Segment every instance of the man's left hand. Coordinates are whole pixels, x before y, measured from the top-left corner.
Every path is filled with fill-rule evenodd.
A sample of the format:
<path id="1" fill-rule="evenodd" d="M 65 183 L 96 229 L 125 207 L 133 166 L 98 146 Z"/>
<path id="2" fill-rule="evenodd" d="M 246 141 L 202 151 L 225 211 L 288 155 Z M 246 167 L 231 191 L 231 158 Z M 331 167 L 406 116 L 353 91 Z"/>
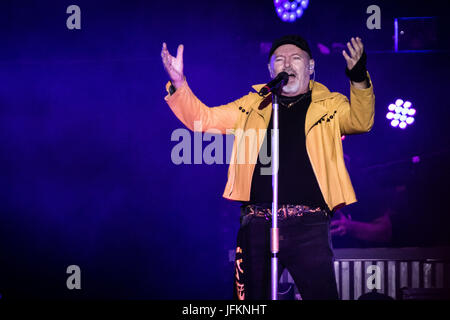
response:
<path id="1" fill-rule="evenodd" d="M 362 42 L 360 38 L 359 37 L 353 38 L 352 36 L 351 41 L 352 42 L 347 42 L 347 47 L 349 51 L 350 55 L 344 50 L 343 49 L 342 53 L 347 63 L 347 66 L 350 71 L 356 64 L 361 57 L 363 53 L 364 47 Z"/>

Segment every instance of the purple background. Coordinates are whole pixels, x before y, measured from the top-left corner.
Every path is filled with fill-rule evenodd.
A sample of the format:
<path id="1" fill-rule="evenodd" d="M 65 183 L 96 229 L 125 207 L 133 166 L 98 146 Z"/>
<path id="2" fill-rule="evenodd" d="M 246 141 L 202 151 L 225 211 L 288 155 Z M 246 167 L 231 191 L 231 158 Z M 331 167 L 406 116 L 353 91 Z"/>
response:
<path id="1" fill-rule="evenodd" d="M 351 36 L 361 36 L 368 52 L 368 69 L 373 80 L 376 97 L 376 117 L 373 131 L 364 135 L 347 137 L 343 145 L 349 158 L 349 169 L 359 196 L 364 197 L 364 192 L 377 195 L 382 203 L 387 191 L 403 185 L 409 193 L 397 198 L 402 204 L 397 218 L 393 246 L 450 245 L 447 208 L 449 137 L 447 125 L 450 114 L 448 94 L 449 51 L 392 54 L 393 18 L 401 16 L 439 16 L 448 12 L 439 1 L 415 1 L 311 1 L 303 17 L 295 23 L 283 23 L 276 15 L 272 1 L 76 1 L 2 1 L 0 25 L 1 46 L 0 54 L 0 294 L 5 298 L 67 298 L 216 299 L 231 298 L 233 270 L 228 260 L 228 250 L 234 249 L 240 206 L 221 198 L 227 175 L 227 165 L 173 165 L 170 156 L 175 143 L 170 140 L 172 131 L 182 126 L 163 100 L 167 78 L 160 59 L 161 44 L 165 41 L 173 55 L 179 42 L 184 44 L 185 75 L 196 95 L 209 106 L 220 105 L 248 93 L 252 84 L 268 81 L 267 53 L 261 52 L 260 45 L 284 34 L 298 33 L 309 39 L 316 62 L 316 80 L 333 90 L 349 95 L 349 85 L 344 73 L 345 62 L 340 52 L 324 55 L 316 48 L 319 42 L 330 47 L 333 42 L 345 43 Z M 405 131 L 391 128 L 385 118 L 387 105 L 402 97 L 412 101 L 417 110 L 416 122 Z M 73 263 L 82 269 L 82 291 L 66 289 L 66 267 Z M 81 7 L 81 30 L 67 30 L 65 9 L 73 3 Z M 374 3 L 381 7 L 382 30 L 368 30 L 366 8 Z M 411 157 L 421 155 L 421 163 L 412 164 Z M 440 44 L 446 41 L 439 32 Z"/>

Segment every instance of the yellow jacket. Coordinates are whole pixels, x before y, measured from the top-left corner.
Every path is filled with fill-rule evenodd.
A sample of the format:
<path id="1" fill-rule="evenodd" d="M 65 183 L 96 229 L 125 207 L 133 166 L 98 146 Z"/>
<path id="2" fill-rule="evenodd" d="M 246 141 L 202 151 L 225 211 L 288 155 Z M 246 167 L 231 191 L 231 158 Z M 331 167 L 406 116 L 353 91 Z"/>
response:
<path id="1" fill-rule="evenodd" d="M 322 84 L 310 81 L 310 87 L 312 91 L 311 104 L 307 112 L 305 123 L 306 149 L 314 172 L 325 201 L 331 210 L 350 204 L 357 201 L 353 187 L 344 162 L 341 136 L 367 132 L 373 127 L 375 98 L 372 84 L 369 77 L 370 87 L 366 89 L 358 89 L 351 85 L 350 94 L 350 103 L 344 95 L 336 92 L 331 92 Z M 193 93 L 186 82 L 178 88 L 173 95 L 168 95 L 164 98 L 174 113 L 189 129 L 194 130 L 194 121 L 201 121 L 202 132 L 213 129 L 223 134 L 233 133 L 235 137 L 228 174 L 228 179 L 223 196 L 229 200 L 249 201 L 252 178 L 260 147 L 272 113 L 271 95 L 261 97 L 254 91 L 241 98 L 225 105 L 210 108 L 203 104 Z M 252 87 L 258 92 L 264 85 L 256 85 Z M 245 134 L 250 131 L 254 134 Z M 170 83 L 165 88 L 169 89 Z"/>

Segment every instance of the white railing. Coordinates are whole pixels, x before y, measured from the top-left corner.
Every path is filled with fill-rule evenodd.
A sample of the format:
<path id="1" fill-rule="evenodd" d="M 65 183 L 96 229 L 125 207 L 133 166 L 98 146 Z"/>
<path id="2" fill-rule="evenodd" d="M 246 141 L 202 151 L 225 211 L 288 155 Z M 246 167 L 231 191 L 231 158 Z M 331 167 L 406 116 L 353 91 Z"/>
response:
<path id="1" fill-rule="evenodd" d="M 440 247 L 438 248 L 377 248 L 355 249 L 334 249 L 335 258 L 334 267 L 339 295 L 342 300 L 357 300 L 362 294 L 370 292 L 374 289 L 379 293 L 385 294 L 395 299 L 402 299 L 401 288 L 431 289 L 436 288 L 450 288 L 450 247 Z M 281 283 L 294 283 L 286 269 L 281 277 Z M 296 298 L 301 299 L 296 288 L 295 287 Z"/>

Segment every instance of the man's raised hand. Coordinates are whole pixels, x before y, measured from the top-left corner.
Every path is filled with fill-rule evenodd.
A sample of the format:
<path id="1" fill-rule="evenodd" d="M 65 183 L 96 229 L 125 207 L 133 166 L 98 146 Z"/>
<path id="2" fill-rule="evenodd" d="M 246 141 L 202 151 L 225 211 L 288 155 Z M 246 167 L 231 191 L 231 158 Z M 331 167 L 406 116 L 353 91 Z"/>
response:
<path id="1" fill-rule="evenodd" d="M 183 53 L 184 47 L 181 43 L 178 47 L 177 51 L 177 55 L 178 56 L 174 57 L 168 52 L 166 43 L 163 43 L 161 54 L 163 64 L 165 69 L 168 74 L 171 81 L 174 87 L 177 88 L 181 86 L 184 80 L 183 67 Z"/>
<path id="2" fill-rule="evenodd" d="M 347 63 L 347 66 L 350 71 L 356 64 L 361 57 L 363 53 L 364 49 L 364 47 L 360 38 L 358 37 L 354 38 L 352 36 L 351 40 L 351 43 L 347 41 L 347 47 L 349 51 L 350 55 L 349 56 L 345 50 L 341 51 Z"/>

